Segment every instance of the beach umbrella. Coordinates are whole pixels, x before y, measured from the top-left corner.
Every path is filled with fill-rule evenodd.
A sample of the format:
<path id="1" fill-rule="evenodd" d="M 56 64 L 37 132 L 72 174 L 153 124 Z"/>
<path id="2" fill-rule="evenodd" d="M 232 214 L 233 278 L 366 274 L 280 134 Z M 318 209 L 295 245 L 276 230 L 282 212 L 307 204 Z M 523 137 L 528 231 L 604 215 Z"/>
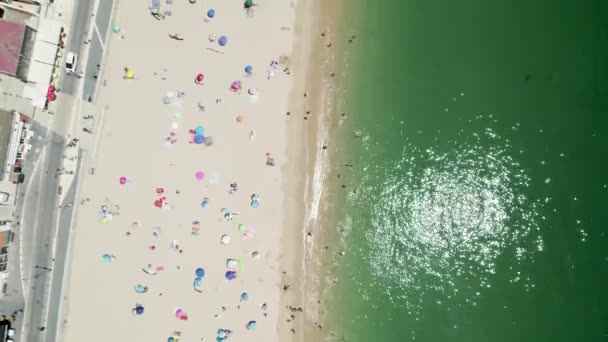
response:
<path id="1" fill-rule="evenodd" d="M 228 259 L 226 263 L 226 267 L 230 269 L 233 269 L 237 267 L 238 265 L 238 260 L 232 259 Z"/>
<path id="2" fill-rule="evenodd" d="M 226 45 L 228 40 L 226 36 L 222 35 L 223 36 L 220 36 L 218 40 L 218 44 L 221 46 L 225 46 Z"/>
<path id="3" fill-rule="evenodd" d="M 127 180 L 127 178 L 123 176 L 119 178 L 119 183 L 122 185 L 126 184 Z"/>
<path id="4" fill-rule="evenodd" d="M 204 209 L 208 207 L 208 199 L 206 198 L 205 197 L 201 203 L 201 207 L 204 208 Z"/>
<path id="5" fill-rule="evenodd" d="M 234 81 L 232 82 L 230 87 L 232 91 L 237 91 L 241 89 L 241 82 L 239 81 Z"/>
<path id="6" fill-rule="evenodd" d="M 246 65 L 245 69 L 244 69 L 247 74 L 251 74 L 253 70 L 253 67 L 250 65 Z"/>
<path id="7" fill-rule="evenodd" d="M 227 335 L 225 331 L 223 330 L 219 330 L 217 336 L 218 338 L 225 339 Z"/>
<path id="8" fill-rule="evenodd" d="M 234 271 L 227 271 L 225 274 L 225 278 L 228 280 L 232 280 L 236 278 L 236 272 Z"/>
<path id="9" fill-rule="evenodd" d="M 198 83 L 202 83 L 204 80 L 204 74 L 200 73 L 196 75 L 195 81 Z"/>
<path id="10" fill-rule="evenodd" d="M 194 140 L 195 143 L 198 144 L 203 144 L 205 141 L 206 140 L 204 136 L 202 135 L 195 135 Z"/>
<path id="11" fill-rule="evenodd" d="M 243 224 L 239 224 L 238 226 L 238 230 L 242 233 L 246 232 L 246 226 Z"/>
<path id="12" fill-rule="evenodd" d="M 203 278 L 205 275 L 205 270 L 202 268 L 197 268 L 195 271 L 196 276 L 199 278 Z"/>
<path id="13" fill-rule="evenodd" d="M 207 12 L 207 17 L 210 18 L 214 18 L 215 14 L 215 10 L 213 9 L 209 9 Z"/>
<path id="14" fill-rule="evenodd" d="M 231 241 L 231 239 L 229 235 L 222 235 L 221 239 L 221 243 L 224 244 L 229 244 Z"/>
<path id="15" fill-rule="evenodd" d="M 252 254 L 252 259 L 255 260 L 259 260 L 260 256 L 259 252 L 255 251 Z"/>
<path id="16" fill-rule="evenodd" d="M 249 8 L 253 7 L 254 3 L 253 4 L 253 0 L 245 0 L 244 3 L 244 8 Z"/>
<path id="17" fill-rule="evenodd" d="M 173 337 L 169 337 L 167 341 L 168 342 L 176 342 L 175 338 Z"/>
<path id="18" fill-rule="evenodd" d="M 204 127 L 200 125 L 196 126 L 194 130 L 196 135 L 203 135 L 205 131 Z"/>
<path id="19" fill-rule="evenodd" d="M 195 174 L 195 178 L 200 181 L 204 179 L 205 175 L 204 172 L 199 170 Z"/>
<path id="20" fill-rule="evenodd" d="M 243 292 L 240 297 L 241 301 L 248 301 L 248 294 L 247 292 Z"/>
<path id="21" fill-rule="evenodd" d="M 236 121 L 239 123 L 243 123 L 245 119 L 244 118 L 242 115 L 238 115 L 236 118 Z"/>
<path id="22" fill-rule="evenodd" d="M 144 307 L 142 305 L 138 304 L 137 304 L 134 310 L 137 315 L 140 315 L 144 313 Z"/>
<path id="23" fill-rule="evenodd" d="M 108 254 L 103 254 L 102 257 L 102 259 L 104 263 L 108 263 L 112 262 L 112 261 L 114 257 L 112 255 Z"/>
<path id="24" fill-rule="evenodd" d="M 249 88 L 248 90 L 248 94 L 253 96 L 258 94 L 258 93 L 257 89 L 253 88 Z"/>
<path id="25" fill-rule="evenodd" d="M 250 321 L 247 325 L 247 329 L 251 330 L 255 330 L 257 326 L 257 325 L 256 321 Z"/>
<path id="26" fill-rule="evenodd" d="M 181 308 L 177 308 L 179 309 L 176 309 L 175 314 L 176 318 L 181 318 L 184 314 L 182 309 Z"/>
<path id="27" fill-rule="evenodd" d="M 199 287 L 202 286 L 202 278 L 198 277 L 196 277 L 194 281 L 194 285 L 195 287 Z"/>
<path id="28" fill-rule="evenodd" d="M 113 24 L 112 29 L 113 32 L 116 33 L 120 32 L 120 26 L 117 24 Z"/>
<path id="29" fill-rule="evenodd" d="M 133 79 L 134 77 L 134 71 L 130 70 L 127 70 L 125 73 L 125 78 L 129 79 Z"/>

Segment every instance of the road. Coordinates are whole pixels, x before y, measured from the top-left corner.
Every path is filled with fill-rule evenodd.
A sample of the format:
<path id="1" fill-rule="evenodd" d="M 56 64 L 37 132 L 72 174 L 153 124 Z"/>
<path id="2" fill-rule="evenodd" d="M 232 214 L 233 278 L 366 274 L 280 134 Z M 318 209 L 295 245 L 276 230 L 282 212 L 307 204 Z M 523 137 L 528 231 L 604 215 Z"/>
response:
<path id="1" fill-rule="evenodd" d="M 88 26 L 92 5 L 92 0 L 80 0 L 75 1 L 74 10 L 66 47 L 66 51 L 76 52 L 78 56 L 82 56 L 84 41 L 86 40 L 85 31 Z M 66 93 L 75 96 L 78 89 L 79 78 L 74 75 L 67 75 L 64 67 L 60 78 L 63 80 L 60 88 L 62 93 Z M 81 67 L 77 65 L 77 70 L 81 70 Z"/>
<path id="2" fill-rule="evenodd" d="M 48 283 L 54 268 L 56 259 L 60 264 L 63 260 L 57 260 L 52 254 L 52 244 L 58 205 L 57 191 L 59 185 L 56 170 L 61 168 L 61 163 L 66 143 L 64 138 L 43 126 L 34 123 L 32 127 L 38 136 L 44 137 L 41 141 L 43 145 L 37 160 L 32 160 L 32 165 L 24 169 L 33 171 L 28 175 L 30 179 L 24 192 L 23 213 L 21 224 L 23 228 L 21 232 L 22 238 L 23 282 L 25 286 L 26 303 L 22 331 L 22 341 L 41 341 L 32 332 L 38 332 L 37 328 L 44 326 L 43 307 L 47 293 Z"/>
<path id="3" fill-rule="evenodd" d="M 78 74 L 82 73 L 82 77 L 74 75 L 68 75 L 63 71 L 63 83 L 60 91 L 77 97 L 78 88 L 81 78 L 84 82 L 82 96 L 82 100 L 88 100 L 89 96 L 93 98 L 96 92 L 97 83 L 97 79 L 95 75 L 99 74 L 99 70 L 98 65 L 102 64 L 114 1 L 112 0 L 103 0 L 99 1 L 95 9 L 94 22 L 90 22 L 93 4 L 93 0 L 77 0 L 75 6 L 73 19 L 71 25 L 71 32 L 68 38 L 67 50 L 77 53 L 80 59 L 77 69 Z M 90 35 L 85 35 L 85 28 L 92 27 L 92 31 Z M 86 60 L 82 65 L 85 49 L 88 49 Z M 85 40 L 89 43 L 84 44 Z"/>
<path id="4" fill-rule="evenodd" d="M 107 38 L 109 31 L 111 15 L 114 4 L 114 0 L 104 0 L 98 2 L 98 7 L 97 5 L 93 32 L 93 36 L 90 43 L 87 64 L 85 72 L 83 95 L 83 99 L 87 99 L 89 95 L 93 96 L 96 94 L 97 80 L 94 76 L 100 72 L 98 65 L 102 65 L 102 60 L 104 56 Z"/>

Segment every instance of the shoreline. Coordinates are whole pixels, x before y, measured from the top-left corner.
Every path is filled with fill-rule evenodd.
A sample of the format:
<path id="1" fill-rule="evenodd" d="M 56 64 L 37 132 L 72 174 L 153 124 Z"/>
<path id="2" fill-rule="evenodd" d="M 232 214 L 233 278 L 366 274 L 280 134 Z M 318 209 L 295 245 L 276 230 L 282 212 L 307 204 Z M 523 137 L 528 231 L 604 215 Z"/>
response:
<path id="1" fill-rule="evenodd" d="M 308 341 L 321 341 L 326 334 L 322 329 L 322 322 L 326 311 L 321 303 L 321 292 L 319 288 L 320 266 L 323 262 L 325 256 L 314 256 L 315 242 L 323 233 L 323 223 L 324 199 L 326 195 L 327 177 L 330 170 L 328 147 L 332 141 L 330 116 L 336 109 L 336 92 L 340 77 L 332 76 L 339 73 L 337 59 L 341 52 L 335 41 L 341 34 L 339 28 L 342 2 L 326 3 L 315 0 L 298 2 L 295 39 L 293 53 L 296 72 L 305 74 L 305 79 L 295 81 L 290 96 L 290 121 L 296 120 L 296 124 L 288 125 L 288 154 L 295 157 L 296 163 L 292 163 L 286 173 L 287 188 L 304 195 L 297 201 L 287 201 L 287 212 L 283 248 L 296 253 L 283 253 L 283 270 L 289 269 L 288 275 L 283 275 L 284 284 L 289 284 L 291 290 L 282 292 L 281 310 L 286 310 L 286 318 L 279 324 L 287 326 L 281 335 L 282 339 L 301 342 Z M 295 323 L 290 316 L 289 306 L 302 307 L 304 314 L 302 319 L 296 315 Z M 300 226 L 301 230 L 289 231 L 290 226 Z M 296 329 L 296 334 L 291 333 L 289 329 Z M 300 176 L 305 169 L 305 177 Z"/>

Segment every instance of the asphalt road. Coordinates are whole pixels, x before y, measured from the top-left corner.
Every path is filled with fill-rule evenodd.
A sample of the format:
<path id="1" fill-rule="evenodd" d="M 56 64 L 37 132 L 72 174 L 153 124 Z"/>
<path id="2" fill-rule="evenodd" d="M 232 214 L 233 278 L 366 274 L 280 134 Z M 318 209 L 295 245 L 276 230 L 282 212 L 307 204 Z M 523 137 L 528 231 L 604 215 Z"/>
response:
<path id="1" fill-rule="evenodd" d="M 87 100 L 89 96 L 94 97 L 97 85 L 97 79 L 93 76 L 99 73 L 97 65 L 101 65 L 106 45 L 107 37 L 109 30 L 110 22 L 114 1 L 112 0 L 103 0 L 98 2 L 95 18 L 95 25 L 94 32 L 92 36 L 89 48 L 89 52 L 85 69 L 84 78 L 83 100 Z"/>
<path id="2" fill-rule="evenodd" d="M 87 27 L 90 16 L 92 5 L 92 0 L 79 0 L 74 2 L 75 4 L 74 10 L 66 47 L 66 50 L 72 52 L 76 53 L 79 57 L 82 56 L 84 42 L 86 39 L 84 34 Z M 74 75 L 66 75 L 65 68 L 62 68 L 62 77 L 61 92 L 75 96 L 78 89 L 79 78 Z M 79 63 L 77 66 L 77 71 L 83 70 Z"/>
<path id="3" fill-rule="evenodd" d="M 23 241 L 22 257 L 24 273 L 22 275 L 25 286 L 26 305 L 22 330 L 22 341 L 42 341 L 37 335 L 39 327 L 44 326 L 43 307 L 48 290 L 48 282 L 52 272 L 54 272 L 55 260 L 52 254 L 52 242 L 54 237 L 56 216 L 58 209 L 57 199 L 58 179 L 55 175 L 60 167 L 66 142 L 63 137 L 35 123 L 33 128 L 37 134 L 44 137 L 43 140 L 45 144 L 41 151 L 35 167 L 28 170 L 34 170 L 29 176 L 30 180 L 25 191 L 21 224 L 23 228 L 21 232 Z"/>
<path id="4" fill-rule="evenodd" d="M 66 209 L 62 209 L 59 213 L 59 218 L 57 230 L 55 254 L 55 262 L 52 281 L 50 285 L 50 292 L 48 302 L 45 333 L 46 337 L 43 341 L 48 342 L 52 342 L 56 341 L 57 335 L 57 330 L 62 322 L 59 322 L 60 318 L 60 308 L 62 300 L 62 291 L 66 265 L 71 260 L 67 260 L 67 253 L 69 245 L 71 228 L 73 223 L 72 219 L 75 211 L 80 203 L 74 205 Z M 76 172 L 76 177 L 65 194 L 64 201 L 60 205 L 64 206 L 69 203 L 76 203 L 77 191 L 79 179 Z M 81 167 L 81 162 L 85 157 L 83 152 L 80 149 L 78 155 L 81 158 L 77 164 L 76 169 L 78 173 Z"/>

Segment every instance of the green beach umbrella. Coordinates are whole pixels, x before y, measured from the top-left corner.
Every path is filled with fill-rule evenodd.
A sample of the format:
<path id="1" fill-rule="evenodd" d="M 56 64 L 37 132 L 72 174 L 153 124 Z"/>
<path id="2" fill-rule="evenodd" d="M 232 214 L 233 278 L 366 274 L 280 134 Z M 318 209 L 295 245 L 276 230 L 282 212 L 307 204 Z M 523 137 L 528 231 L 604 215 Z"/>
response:
<path id="1" fill-rule="evenodd" d="M 245 8 L 249 8 L 253 6 L 254 5 L 253 0 L 245 0 L 244 5 Z"/>

